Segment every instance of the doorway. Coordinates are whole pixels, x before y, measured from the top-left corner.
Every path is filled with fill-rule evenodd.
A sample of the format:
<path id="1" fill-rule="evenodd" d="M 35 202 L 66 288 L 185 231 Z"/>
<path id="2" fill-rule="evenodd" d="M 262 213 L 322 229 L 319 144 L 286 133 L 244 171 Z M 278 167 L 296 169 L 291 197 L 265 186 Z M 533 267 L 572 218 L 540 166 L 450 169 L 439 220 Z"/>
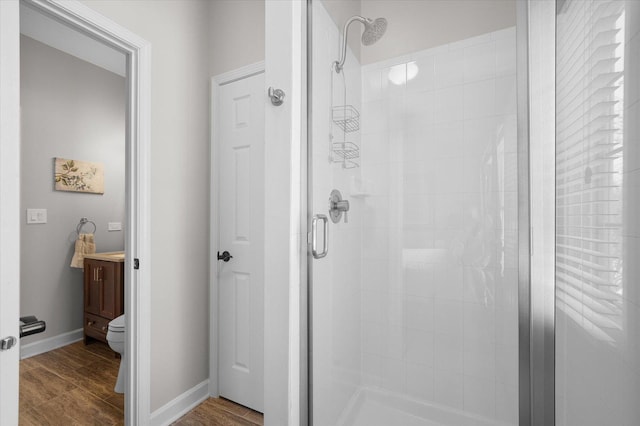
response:
<path id="1" fill-rule="evenodd" d="M 89 58 L 83 52 L 98 52 L 105 46 L 23 6 L 21 10 L 21 113 L 22 123 L 21 146 L 21 211 L 27 211 L 27 220 L 21 222 L 21 316 L 34 315 L 46 321 L 46 331 L 20 339 L 21 365 L 20 417 L 30 414 L 41 422 L 57 408 L 75 401 L 78 392 L 84 395 L 83 406 L 94 406 L 94 410 L 122 423 L 124 400 L 122 389 L 114 390 L 121 362 L 107 343 L 109 323 L 124 313 L 124 233 L 126 229 L 125 206 L 126 56 L 114 50 Z M 32 219 L 29 213 L 35 207 L 46 213 L 46 219 Z M 111 68 L 98 61 L 106 57 L 117 59 Z M 66 410 L 68 415 L 84 418 L 81 410 Z M 83 42 L 92 44 L 74 51 L 68 46 L 83 46 Z M 100 277 L 91 273 L 93 268 L 99 268 Z M 104 253 L 114 253 L 110 260 L 105 260 Z M 62 32 L 66 37 L 55 37 Z"/>
<path id="2" fill-rule="evenodd" d="M 125 232 L 125 298 L 126 326 L 125 349 L 129 361 L 125 389 L 125 420 L 127 424 L 147 424 L 149 416 L 149 272 L 144 262 L 150 263 L 149 250 L 148 217 L 149 97 L 149 46 L 147 42 L 112 22 L 104 20 L 100 15 L 77 2 L 30 1 L 26 2 L 4 2 L 0 17 L 2 21 L 2 57 L 3 119 L 7 120 L 7 130 L 2 132 L 2 144 L 7 153 L 19 154 L 20 144 L 17 128 L 20 95 L 17 91 L 19 76 L 19 55 L 18 47 L 20 5 L 31 8 L 36 12 L 53 18 L 73 31 L 94 38 L 126 55 L 126 160 L 125 173 L 126 177 L 125 202 L 126 207 Z M 17 316 L 18 299 L 19 265 L 19 255 L 9 258 L 4 249 L 1 261 L 3 265 L 2 300 L 0 324 L 3 334 L 17 336 Z M 19 231 L 23 215 L 19 213 L 19 166 L 10 163 L 20 156 L 3 155 L 1 167 L 3 178 L 1 214 L 4 224 Z M 2 404 L 1 423 L 14 424 L 18 422 L 17 385 L 18 353 L 16 349 L 4 351 L 0 361 L 0 374 L 2 378 Z M 19 233 L 5 233 L 3 229 L 3 243 L 19 247 Z M 4 91 L 8 86 L 15 89 Z M 137 269 L 140 262 L 144 267 Z"/>

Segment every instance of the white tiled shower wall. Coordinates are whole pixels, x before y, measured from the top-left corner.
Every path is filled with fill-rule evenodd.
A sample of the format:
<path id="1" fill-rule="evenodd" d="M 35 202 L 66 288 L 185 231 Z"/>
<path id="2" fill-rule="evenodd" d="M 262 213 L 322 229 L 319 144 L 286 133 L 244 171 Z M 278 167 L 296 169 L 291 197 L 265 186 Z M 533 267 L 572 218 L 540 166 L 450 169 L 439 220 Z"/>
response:
<path id="1" fill-rule="evenodd" d="M 517 214 L 515 28 L 511 28 L 362 67 L 361 173 L 364 202 L 362 217 L 362 267 L 361 300 L 363 385 L 395 392 L 425 402 L 433 402 L 488 418 L 516 424 L 518 403 L 517 308 Z M 404 84 L 403 78 L 417 68 L 417 75 Z M 401 77 L 396 85 L 389 80 L 389 73 Z"/>

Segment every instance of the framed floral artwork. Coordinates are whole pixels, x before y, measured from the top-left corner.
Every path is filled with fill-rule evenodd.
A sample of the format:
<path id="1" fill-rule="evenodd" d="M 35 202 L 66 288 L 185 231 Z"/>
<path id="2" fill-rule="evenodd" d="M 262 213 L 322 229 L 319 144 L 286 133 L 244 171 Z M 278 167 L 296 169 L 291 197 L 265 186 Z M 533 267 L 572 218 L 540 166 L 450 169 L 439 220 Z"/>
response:
<path id="1" fill-rule="evenodd" d="M 77 192 L 104 194 L 104 167 L 102 163 L 98 163 L 60 158 L 55 158 L 55 190 Z"/>

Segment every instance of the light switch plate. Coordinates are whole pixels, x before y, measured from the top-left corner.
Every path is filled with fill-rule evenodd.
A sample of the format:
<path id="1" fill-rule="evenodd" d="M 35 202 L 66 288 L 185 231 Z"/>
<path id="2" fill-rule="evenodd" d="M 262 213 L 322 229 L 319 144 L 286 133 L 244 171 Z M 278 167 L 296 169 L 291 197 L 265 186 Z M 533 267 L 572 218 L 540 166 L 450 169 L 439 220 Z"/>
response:
<path id="1" fill-rule="evenodd" d="M 122 230 L 122 226 L 121 222 L 109 222 L 108 225 L 108 231 L 120 231 Z"/>
<path id="2" fill-rule="evenodd" d="M 47 209 L 38 209 L 29 208 L 27 211 L 27 224 L 42 224 L 47 223 Z"/>

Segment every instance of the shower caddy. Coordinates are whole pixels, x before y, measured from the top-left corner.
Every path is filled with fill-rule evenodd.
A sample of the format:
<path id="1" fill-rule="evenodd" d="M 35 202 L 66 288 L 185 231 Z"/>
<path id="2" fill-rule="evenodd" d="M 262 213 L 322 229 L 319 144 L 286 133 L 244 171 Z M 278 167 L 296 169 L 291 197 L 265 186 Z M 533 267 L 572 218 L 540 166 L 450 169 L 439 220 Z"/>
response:
<path id="1" fill-rule="evenodd" d="M 360 115 L 358 111 L 354 106 L 347 104 L 347 92 L 345 72 L 337 73 L 334 62 L 331 67 L 331 112 L 331 121 L 330 136 L 331 146 L 330 161 L 334 163 L 342 163 L 342 167 L 346 169 L 359 167 L 358 160 L 360 156 L 359 148 L 356 143 L 347 140 L 347 135 L 355 132 L 360 129 Z M 341 73 L 344 87 L 343 96 L 343 103 L 339 105 L 334 105 L 334 76 Z M 342 141 L 334 141 L 334 124 L 342 131 Z"/>

